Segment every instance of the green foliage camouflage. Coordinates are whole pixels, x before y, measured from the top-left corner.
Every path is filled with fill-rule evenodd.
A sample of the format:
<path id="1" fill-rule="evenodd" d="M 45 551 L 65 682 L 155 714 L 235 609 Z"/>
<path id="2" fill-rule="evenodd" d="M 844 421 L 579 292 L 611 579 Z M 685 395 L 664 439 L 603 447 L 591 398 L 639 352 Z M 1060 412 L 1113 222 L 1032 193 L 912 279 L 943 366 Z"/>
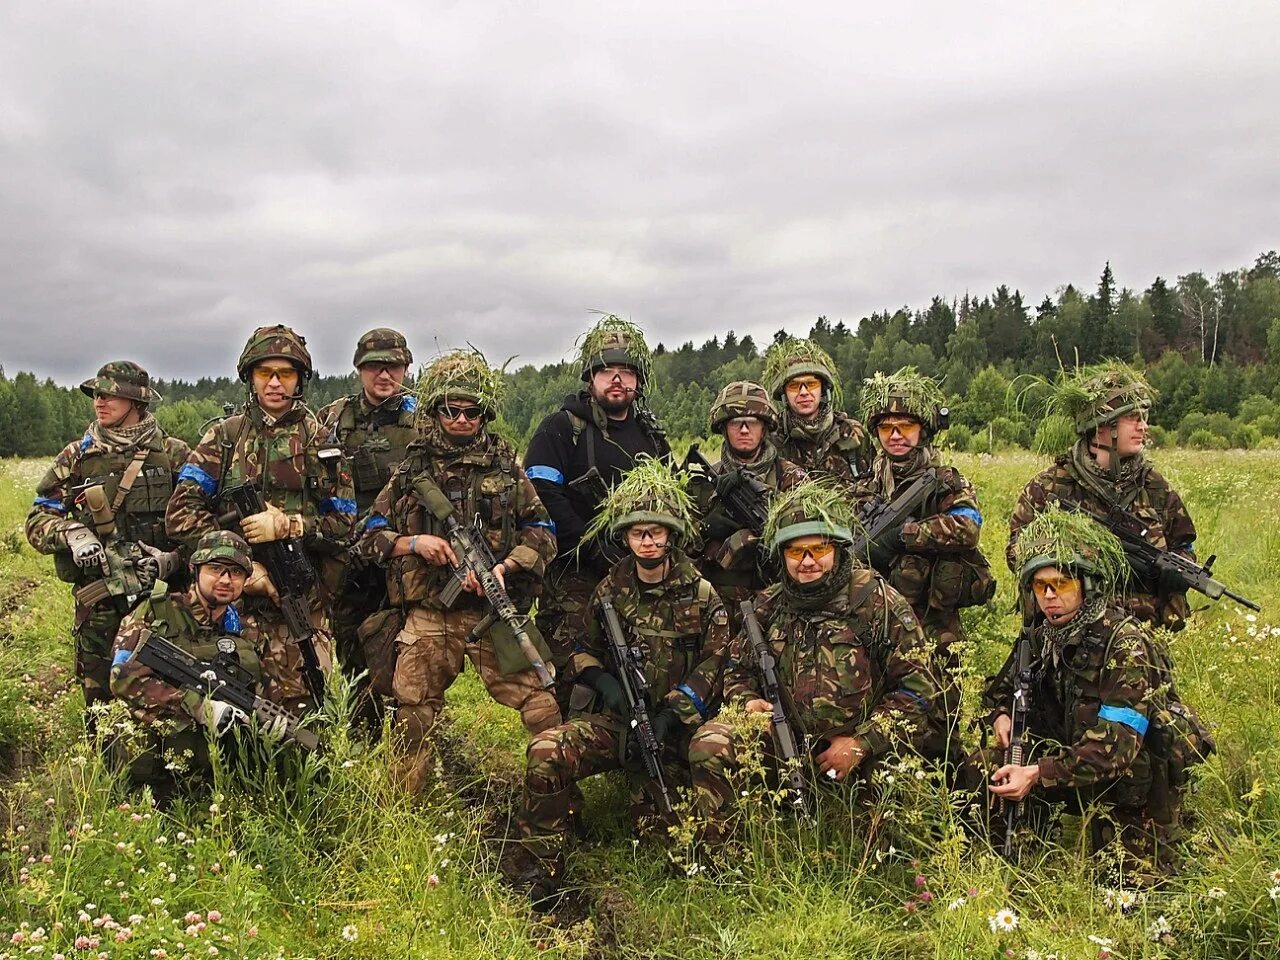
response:
<path id="1" fill-rule="evenodd" d="M 907 414 L 931 426 L 936 426 L 938 410 L 946 405 L 946 397 L 935 380 L 920 373 L 915 367 L 906 366 L 889 375 L 879 372 L 864 380 L 861 396 L 860 419 L 866 424 L 870 424 L 878 415 L 888 412 Z"/>
<path id="2" fill-rule="evenodd" d="M 1093 519 L 1081 513 L 1063 509 L 1055 504 L 1031 520 L 1021 531 L 1016 547 L 1015 563 L 1020 572 L 1020 580 L 1025 581 L 1040 567 L 1053 566 L 1063 570 L 1079 570 L 1088 574 L 1108 596 L 1119 592 L 1127 578 L 1129 567 L 1122 545 L 1115 535 Z"/>
<path id="3" fill-rule="evenodd" d="M 781 533 L 789 539 L 818 532 L 833 539 L 851 541 L 853 530 L 859 526 L 854 514 L 848 491 L 833 479 L 809 479 L 786 491 L 775 496 L 771 503 L 762 536 L 769 549 L 777 551 L 783 544 L 777 539 Z"/>
<path id="4" fill-rule="evenodd" d="M 503 371 L 490 366 L 479 350 L 471 348 L 451 351 L 423 366 L 417 379 L 417 393 L 420 410 L 428 411 L 438 404 L 452 400 L 470 400 L 476 402 L 492 416 L 496 416 L 501 409 L 507 386 Z"/>
<path id="5" fill-rule="evenodd" d="M 686 542 L 693 537 L 695 507 L 688 489 L 690 474 L 673 470 L 664 460 L 642 455 L 605 498 L 588 528 L 584 540 L 604 534 L 621 534 L 632 524 L 655 522 L 670 526 Z"/>

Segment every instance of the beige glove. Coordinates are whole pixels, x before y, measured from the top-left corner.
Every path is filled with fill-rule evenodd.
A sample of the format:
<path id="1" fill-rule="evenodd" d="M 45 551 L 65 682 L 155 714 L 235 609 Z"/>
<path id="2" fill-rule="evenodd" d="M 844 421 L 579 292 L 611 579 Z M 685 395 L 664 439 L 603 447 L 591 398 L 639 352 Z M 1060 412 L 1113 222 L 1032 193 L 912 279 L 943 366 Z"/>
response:
<path id="1" fill-rule="evenodd" d="M 252 572 L 244 585 L 244 593 L 253 596 L 266 596 L 274 602 L 279 604 L 279 594 L 266 569 L 261 563 L 254 561 Z"/>
<path id="2" fill-rule="evenodd" d="M 302 535 L 303 525 L 301 515 L 287 514 L 272 504 L 268 503 L 265 511 L 250 516 L 241 521 L 242 532 L 246 541 L 251 544 L 260 544 Z"/>

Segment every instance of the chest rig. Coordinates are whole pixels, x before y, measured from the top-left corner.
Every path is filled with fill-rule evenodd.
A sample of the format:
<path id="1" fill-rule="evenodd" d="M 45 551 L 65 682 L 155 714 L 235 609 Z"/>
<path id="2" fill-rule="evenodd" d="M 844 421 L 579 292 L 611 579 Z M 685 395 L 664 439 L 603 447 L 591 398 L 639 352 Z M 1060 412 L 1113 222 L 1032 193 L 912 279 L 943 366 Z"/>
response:
<path id="1" fill-rule="evenodd" d="M 359 511 L 365 512 L 389 480 L 396 467 L 405 458 L 408 446 L 418 435 L 415 423 L 417 405 L 414 397 L 404 397 L 367 412 L 362 410 L 359 396 L 345 399 L 336 424 L 337 441 L 350 462 Z"/>

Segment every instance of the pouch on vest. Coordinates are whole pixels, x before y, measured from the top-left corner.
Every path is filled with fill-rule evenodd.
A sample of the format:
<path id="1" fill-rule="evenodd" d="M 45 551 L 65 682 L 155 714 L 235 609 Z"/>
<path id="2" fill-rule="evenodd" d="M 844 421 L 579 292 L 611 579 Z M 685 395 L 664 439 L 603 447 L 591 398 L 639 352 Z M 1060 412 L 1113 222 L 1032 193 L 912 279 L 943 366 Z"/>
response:
<path id="1" fill-rule="evenodd" d="M 405 626 L 405 615 L 399 607 L 392 607 L 377 612 L 366 618 L 357 629 L 357 636 L 363 651 L 372 689 L 378 694 L 389 697 L 393 696 L 392 683 L 398 651 L 396 639 Z"/>
<path id="2" fill-rule="evenodd" d="M 512 626 L 500 618 L 494 618 L 487 629 L 481 630 L 486 624 L 483 620 L 468 639 L 486 637 L 492 644 L 500 672 L 506 677 L 532 668 L 529 661 L 521 649 Z M 525 617 L 524 625 L 533 644 L 544 662 L 551 663 L 553 658 L 546 643 L 532 618 Z"/>

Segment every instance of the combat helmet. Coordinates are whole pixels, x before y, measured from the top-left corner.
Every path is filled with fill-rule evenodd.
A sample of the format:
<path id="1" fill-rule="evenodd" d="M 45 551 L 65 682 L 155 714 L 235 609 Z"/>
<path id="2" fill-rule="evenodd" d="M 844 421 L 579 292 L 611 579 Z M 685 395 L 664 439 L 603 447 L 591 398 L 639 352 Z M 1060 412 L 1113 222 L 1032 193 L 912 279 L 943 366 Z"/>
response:
<path id="1" fill-rule="evenodd" d="M 652 355 L 641 330 L 635 323 L 607 313 L 581 338 L 579 355 L 580 377 L 583 381 L 590 381 L 595 372 L 611 365 L 627 366 L 636 372 L 638 380 L 638 391 L 643 391 L 651 373 Z"/>
<path id="2" fill-rule="evenodd" d="M 1062 369 L 1051 385 L 1040 378 L 1033 378 L 1030 386 L 1023 389 L 1024 396 L 1036 390 L 1044 390 L 1043 419 L 1037 430 L 1036 447 L 1039 452 L 1056 452 L 1070 445 L 1075 438 L 1084 438 L 1099 427 L 1117 421 L 1121 416 L 1134 411 L 1149 412 L 1157 397 L 1157 392 L 1140 371 L 1121 361 L 1112 359 L 1073 370 Z"/>
<path id="3" fill-rule="evenodd" d="M 472 348 L 451 351 L 433 360 L 422 369 L 417 380 L 417 393 L 420 410 L 430 411 L 440 404 L 455 401 L 471 401 L 480 406 L 488 420 L 496 419 L 500 412 L 505 389 L 503 372 L 490 366 L 480 352 Z"/>
<path id="4" fill-rule="evenodd" d="M 775 400 L 782 400 L 786 383 L 793 378 L 806 374 L 818 377 L 824 384 L 823 405 L 841 406 L 842 388 L 836 364 L 827 352 L 810 339 L 787 338 L 771 345 L 765 355 L 763 380 L 766 387 Z"/>
<path id="5" fill-rule="evenodd" d="M 922 374 L 913 366 L 906 366 L 889 375 L 879 372 L 864 380 L 860 412 L 862 421 L 873 430 L 879 420 L 891 415 L 906 416 L 920 422 L 930 437 L 946 427 L 949 421 L 949 413 L 944 394 L 935 380 Z"/>
<path id="6" fill-rule="evenodd" d="M 224 561 L 234 564 L 248 575 L 252 573 L 253 565 L 250 547 L 241 536 L 231 531 L 223 530 L 216 530 L 202 534 L 189 560 L 192 569 L 214 561 Z"/>
<path id="7" fill-rule="evenodd" d="M 710 428 L 712 432 L 720 432 L 730 420 L 742 417 L 756 417 L 764 422 L 768 430 L 776 430 L 778 425 L 777 411 L 764 387 L 752 381 L 733 381 L 722 389 L 710 409 Z"/>
<path id="8" fill-rule="evenodd" d="M 817 535 L 839 543 L 852 544 L 855 521 L 852 507 L 844 490 L 833 480 L 822 478 L 811 478 L 776 496 L 771 504 L 763 532 L 763 539 L 770 551 L 777 553 L 790 541 L 803 537 Z"/>
<path id="9" fill-rule="evenodd" d="M 237 371 L 241 381 L 249 383 L 252 369 L 257 363 L 269 359 L 286 359 L 299 368 L 304 383 L 311 378 L 313 371 L 312 358 L 306 346 L 305 338 L 284 324 L 257 328 L 249 338 L 237 363 Z"/>
<path id="10" fill-rule="evenodd" d="M 1085 581 L 1086 587 L 1102 595 L 1113 595 L 1121 588 L 1128 574 L 1129 566 L 1122 544 L 1112 532 L 1084 513 L 1063 509 L 1059 504 L 1051 504 L 1048 509 L 1034 517 L 1020 532 L 1015 548 L 1014 565 L 1018 572 L 1020 589 L 1027 590 L 1034 575 L 1040 568 L 1053 567 L 1075 573 Z"/>
<path id="11" fill-rule="evenodd" d="M 352 365 L 357 368 L 366 363 L 398 364 L 408 366 L 414 361 L 404 335 L 390 328 L 375 328 L 363 334 L 357 342 Z"/>
<path id="12" fill-rule="evenodd" d="M 601 504 L 584 537 L 589 539 L 605 532 L 617 537 L 624 535 L 629 527 L 642 523 L 655 523 L 667 527 L 676 543 L 686 543 L 694 539 L 694 505 L 688 490 L 689 474 L 676 472 L 662 459 L 641 455 L 634 465 L 612 489 Z"/>
<path id="13" fill-rule="evenodd" d="M 162 399 L 160 395 L 151 385 L 149 373 L 136 362 L 125 360 L 107 362 L 99 370 L 96 376 L 85 381 L 80 386 L 80 391 L 91 397 L 98 393 L 121 397 L 147 404 L 158 402 Z"/>

